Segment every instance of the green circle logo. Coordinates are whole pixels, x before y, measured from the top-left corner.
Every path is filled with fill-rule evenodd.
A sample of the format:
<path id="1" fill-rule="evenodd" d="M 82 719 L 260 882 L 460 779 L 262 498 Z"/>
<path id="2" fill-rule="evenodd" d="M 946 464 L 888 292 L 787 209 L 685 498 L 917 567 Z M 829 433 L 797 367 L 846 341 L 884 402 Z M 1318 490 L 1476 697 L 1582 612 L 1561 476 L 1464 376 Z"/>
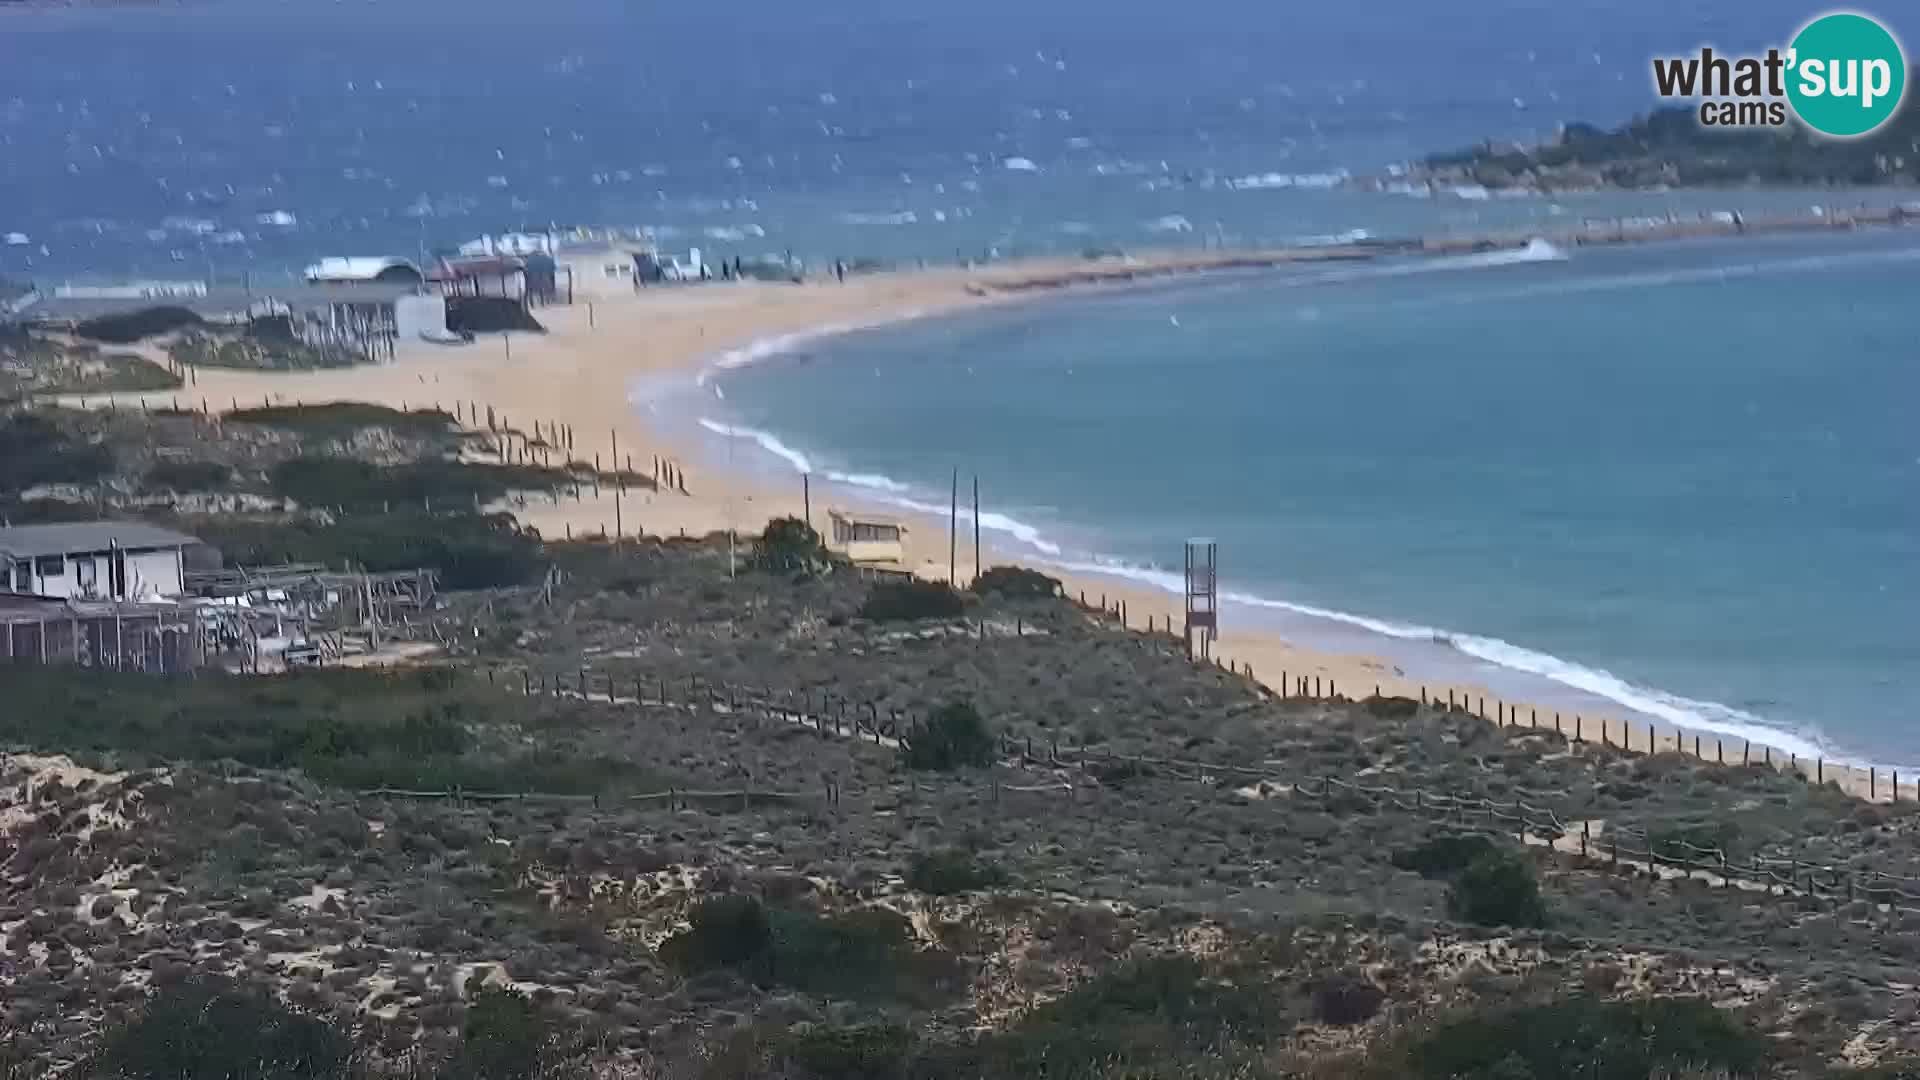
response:
<path id="1" fill-rule="evenodd" d="M 1887 122 L 1899 108 L 1905 92 L 1907 65 L 1898 41 L 1884 26 L 1867 16 L 1851 13 L 1834 13 L 1817 18 L 1801 30 L 1792 41 L 1789 52 L 1788 100 L 1801 121 L 1817 132 L 1842 139 L 1868 134 Z"/>

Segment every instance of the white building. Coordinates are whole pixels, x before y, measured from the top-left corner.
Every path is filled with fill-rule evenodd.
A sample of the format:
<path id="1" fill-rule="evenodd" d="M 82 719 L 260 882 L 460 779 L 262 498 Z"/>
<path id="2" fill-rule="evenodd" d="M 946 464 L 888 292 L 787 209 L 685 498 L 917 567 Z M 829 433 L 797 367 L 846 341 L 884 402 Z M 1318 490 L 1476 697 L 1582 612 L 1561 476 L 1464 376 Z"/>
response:
<path id="1" fill-rule="evenodd" d="M 422 270 L 407 259 L 392 256 L 326 257 L 305 268 L 306 281 L 315 284 L 355 284 L 372 283 L 395 284 L 419 284 L 425 280 Z"/>
<path id="2" fill-rule="evenodd" d="M 194 537 L 141 523 L 101 521 L 0 528 L 0 591 L 70 599 L 148 600 L 181 596 L 184 591 L 184 549 L 201 543 Z"/>
<path id="3" fill-rule="evenodd" d="M 576 297 L 586 299 L 631 295 L 636 289 L 636 279 L 640 272 L 640 256 L 649 253 L 646 248 L 620 244 L 589 244 L 574 246 L 562 246 L 552 255 L 559 286 L 564 293 L 569 286 Z"/>
<path id="4" fill-rule="evenodd" d="M 830 509 L 831 540 L 829 546 L 856 563 L 901 563 L 904 559 L 904 535 L 907 528 L 896 519 Z"/>

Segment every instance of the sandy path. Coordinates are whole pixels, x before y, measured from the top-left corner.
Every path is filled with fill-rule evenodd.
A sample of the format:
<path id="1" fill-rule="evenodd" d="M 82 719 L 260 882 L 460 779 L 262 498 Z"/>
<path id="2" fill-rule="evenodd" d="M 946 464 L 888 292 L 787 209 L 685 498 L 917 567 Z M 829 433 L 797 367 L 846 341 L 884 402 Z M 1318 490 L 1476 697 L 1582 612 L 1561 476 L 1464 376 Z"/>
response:
<path id="1" fill-rule="evenodd" d="M 612 467 L 614 451 L 641 473 L 651 472 L 656 455 L 680 467 L 688 493 L 588 491 L 578 500 L 532 500 L 514 512 L 549 538 L 606 532 L 698 535 L 731 528 L 754 534 L 770 517 L 803 513 L 799 482 L 777 489 L 768 483 L 700 468 L 629 396 L 633 382 L 655 377 L 689 379 L 723 353 L 777 337 L 878 325 L 1047 295 L 1060 283 L 1124 283 L 1143 275 L 1207 268 L 1223 256 L 1188 253 L 1126 263 L 1043 260 L 984 269 L 907 272 L 809 284 L 734 283 L 644 289 L 634 295 L 536 311 L 549 333 L 491 336 L 463 348 L 403 343 L 393 364 L 312 372 L 272 373 L 202 370 L 178 393 L 117 395 L 116 403 L 226 408 L 264 402 L 366 401 L 398 407 L 477 405 L 508 425 L 526 430 L 555 421 L 572 426 L 575 458 Z M 1318 692 L 1363 697 L 1371 693 L 1445 699 L 1451 693 L 1488 716 L 1553 727 L 1554 710 L 1504 700 L 1483 686 L 1420 680 L 1378 657 L 1309 650 L 1270 632 L 1236 628 L 1229 619 L 1215 652 L 1220 661 L 1252 673 L 1275 691 L 1292 692 L 1301 677 L 1319 681 Z M 1181 598 L 1117 579 L 1068 574 L 1068 593 L 1124 610 L 1128 624 L 1140 628 L 1178 625 Z M 1643 719 L 1630 724 L 1616 716 L 1579 718 L 1584 737 L 1630 748 L 1695 751 L 1694 738 L 1663 724 L 1650 734 Z M 947 521 L 909 515 L 908 563 L 924 576 L 945 578 L 948 564 Z M 1890 798 L 1887 772 L 1796 762 L 1862 797 Z M 1708 735 L 1698 747 L 1706 760 L 1788 759 L 1782 751 Z M 958 572 L 964 582 L 975 572 L 971 535 L 961 536 Z M 816 490 L 812 518 L 821 529 L 828 497 Z M 1920 786 L 1911 776 L 1900 780 L 1901 796 L 1920 799 Z M 982 560 L 989 565 L 1017 559 L 989 549 Z M 1576 719 L 1564 714 L 1559 721 L 1570 734 Z M 97 396 L 67 403 L 102 404 Z M 849 504 L 837 491 L 831 505 Z M 898 517 L 896 508 L 870 508 Z"/>

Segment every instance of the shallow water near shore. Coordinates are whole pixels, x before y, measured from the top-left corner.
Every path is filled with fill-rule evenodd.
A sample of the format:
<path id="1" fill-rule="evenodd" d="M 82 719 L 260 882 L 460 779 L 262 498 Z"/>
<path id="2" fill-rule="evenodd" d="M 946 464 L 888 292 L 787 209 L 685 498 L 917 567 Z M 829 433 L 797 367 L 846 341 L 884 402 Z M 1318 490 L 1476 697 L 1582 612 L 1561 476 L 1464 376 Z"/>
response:
<path id="1" fill-rule="evenodd" d="M 1082 296 L 753 351 L 756 362 L 715 375 L 695 416 L 738 463 L 789 476 L 800 466 L 862 495 L 943 513 L 950 469 L 980 476 L 995 541 L 1054 562 L 1176 587 L 1182 538 L 1217 538 L 1231 618 L 1278 628 L 1317 648 L 1376 654 L 1434 680 L 1471 679 L 1542 705 L 1632 713 L 1690 729 L 1763 739 L 1786 750 L 1908 766 L 1920 755 L 1920 563 L 1920 424 L 1913 423 L 1920 321 L 1909 300 L 1920 234 L 1899 230 L 1854 236 L 1778 237 L 1278 272 Z"/>

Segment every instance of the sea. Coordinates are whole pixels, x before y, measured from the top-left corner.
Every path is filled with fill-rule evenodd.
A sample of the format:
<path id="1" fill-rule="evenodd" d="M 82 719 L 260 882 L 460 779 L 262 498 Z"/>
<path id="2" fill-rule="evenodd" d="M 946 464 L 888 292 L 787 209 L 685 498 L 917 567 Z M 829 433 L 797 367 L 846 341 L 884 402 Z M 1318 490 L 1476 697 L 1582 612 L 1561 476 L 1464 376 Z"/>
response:
<path id="1" fill-rule="evenodd" d="M 1217 539 L 1230 619 L 1279 629 L 1324 647 L 1386 655 L 1411 672 L 1475 679 L 1517 699 L 1639 716 L 1882 765 L 1920 764 L 1920 311 L 1912 304 L 1920 231 L 1515 252 L 1229 275 L 755 346 L 720 358 L 683 413 L 712 453 L 776 477 L 803 470 L 871 497 L 943 510 L 952 470 L 980 479 L 994 542 L 1058 564 L 1175 586 L 1183 539 Z M 488 233 L 578 224 L 636 229 L 675 252 L 909 264 L 1123 249 L 1309 243 L 1722 212 L 1797 214 L 1910 200 L 1912 192 L 1813 190 L 1642 192 L 1504 198 L 1472 189 L 1419 194 L 1351 190 L 1342 181 L 1486 139 L 1543 140 L 1566 120 L 1618 124 L 1653 105 L 1647 58 L 1711 45 L 1725 53 L 1777 45 L 1820 9 L 1784 0 L 1481 0 L 1472 10 L 1395 0 L 1336 4 L 823 0 L 819 3 L 645 4 L 607 0 L 185 0 L 176 4 L 0 5 L 0 279 L 37 284 L 143 278 L 289 279 L 321 255 L 424 254 Z"/>

